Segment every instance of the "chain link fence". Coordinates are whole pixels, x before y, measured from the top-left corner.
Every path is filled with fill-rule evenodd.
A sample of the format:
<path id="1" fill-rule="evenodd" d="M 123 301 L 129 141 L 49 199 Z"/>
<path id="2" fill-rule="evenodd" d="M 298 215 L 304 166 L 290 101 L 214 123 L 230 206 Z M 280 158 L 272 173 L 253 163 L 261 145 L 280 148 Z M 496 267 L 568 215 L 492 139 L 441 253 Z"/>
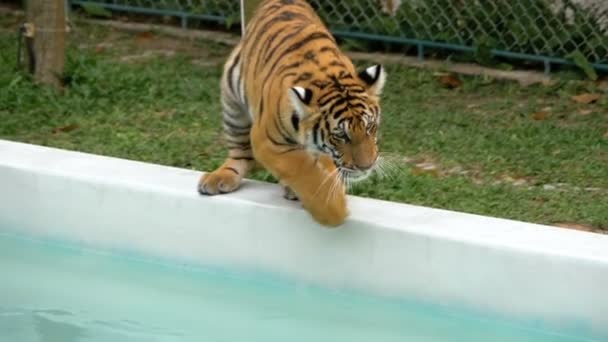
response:
<path id="1" fill-rule="evenodd" d="M 434 50 L 468 52 L 474 54 L 479 61 L 495 56 L 543 62 L 548 73 L 552 64 L 575 64 L 584 69 L 608 70 L 608 1 L 604 0 L 334 0 L 309 0 L 334 33 L 338 36 L 370 42 L 382 42 L 393 46 L 406 45 L 416 48 L 420 59 L 424 57 L 429 48 Z M 72 5 L 93 5 L 112 10 L 176 16 L 181 17 L 184 27 L 189 19 L 211 20 L 232 25 L 240 22 L 240 0 L 70 0 Z"/>

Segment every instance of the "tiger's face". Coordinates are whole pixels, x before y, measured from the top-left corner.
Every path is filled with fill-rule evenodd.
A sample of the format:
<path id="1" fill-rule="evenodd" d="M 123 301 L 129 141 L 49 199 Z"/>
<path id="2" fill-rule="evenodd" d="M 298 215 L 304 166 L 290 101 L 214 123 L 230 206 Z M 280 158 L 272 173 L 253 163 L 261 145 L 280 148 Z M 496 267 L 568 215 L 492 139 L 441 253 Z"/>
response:
<path id="1" fill-rule="evenodd" d="M 333 77 L 325 91 L 319 91 L 315 94 L 310 89 L 299 87 L 292 88 L 292 99 L 299 122 L 300 140 L 312 153 L 330 155 L 340 172 L 343 178 L 352 182 L 363 180 L 371 174 L 378 160 L 378 154 L 377 137 L 381 111 L 379 98 L 385 81 L 386 75 L 382 67 L 378 65 L 365 69 L 356 76 L 347 75 L 341 79 L 337 77 Z"/>
<path id="2" fill-rule="evenodd" d="M 336 165 L 341 171 L 343 177 L 353 181 L 358 181 L 367 178 L 371 173 L 378 159 L 377 134 L 379 115 L 375 115 L 370 112 L 363 112 L 351 115 L 350 119 L 334 121 L 332 130 L 327 139 L 330 153 Z"/>

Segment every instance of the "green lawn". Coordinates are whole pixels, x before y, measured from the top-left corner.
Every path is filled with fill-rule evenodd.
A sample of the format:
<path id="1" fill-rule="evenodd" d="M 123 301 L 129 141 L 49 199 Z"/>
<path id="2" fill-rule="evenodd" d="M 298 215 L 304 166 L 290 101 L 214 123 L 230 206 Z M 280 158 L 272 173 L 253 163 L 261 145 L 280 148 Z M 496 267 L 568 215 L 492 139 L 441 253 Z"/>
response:
<path id="1" fill-rule="evenodd" d="M 434 207 L 541 223 L 577 223 L 599 229 L 608 229 L 608 90 L 603 83 L 562 82 L 550 87 L 537 86 L 522 88 L 516 84 L 478 78 L 462 78 L 463 85 L 456 89 L 445 89 L 432 72 L 388 64 L 389 77 L 385 92 L 380 145 L 391 165 L 387 177 L 376 177 L 353 188 L 352 194 Z M 133 34 L 80 24 L 70 37 L 68 72 L 70 85 L 63 94 L 34 86 L 23 72 L 15 72 L 16 41 L 13 30 L 18 19 L 6 17 L 0 20 L 0 138 L 200 170 L 210 170 L 219 165 L 225 156 L 220 127 L 219 86 L 221 63 L 231 47 L 203 41 L 183 41 L 154 34 Z M 594 104 L 577 104 L 570 96 L 587 92 L 603 94 Z M 256 172 L 252 178 L 273 181 L 265 172 Z"/>

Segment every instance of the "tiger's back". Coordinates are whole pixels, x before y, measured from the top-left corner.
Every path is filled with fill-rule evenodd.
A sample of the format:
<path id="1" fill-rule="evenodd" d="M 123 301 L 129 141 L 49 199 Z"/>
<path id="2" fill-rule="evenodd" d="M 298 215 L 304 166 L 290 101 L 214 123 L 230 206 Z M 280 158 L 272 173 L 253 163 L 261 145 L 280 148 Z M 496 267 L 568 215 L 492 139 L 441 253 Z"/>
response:
<path id="1" fill-rule="evenodd" d="M 221 85 L 224 129 L 229 152 L 227 160 L 217 171 L 203 176 L 198 190 L 205 195 L 234 191 L 257 160 L 302 200 L 303 204 L 319 222 L 329 225 L 340 224 L 347 214 L 343 179 L 357 178 L 353 175 L 369 172 L 377 158 L 376 133 L 380 112 L 378 97 L 384 82 L 384 70 L 378 65 L 357 73 L 351 61 L 339 49 L 335 40 L 310 5 L 305 0 L 267 0 L 262 2 L 246 28 L 246 34 L 230 55 L 224 69 Z M 324 202 L 327 208 L 321 208 L 317 202 Z"/>

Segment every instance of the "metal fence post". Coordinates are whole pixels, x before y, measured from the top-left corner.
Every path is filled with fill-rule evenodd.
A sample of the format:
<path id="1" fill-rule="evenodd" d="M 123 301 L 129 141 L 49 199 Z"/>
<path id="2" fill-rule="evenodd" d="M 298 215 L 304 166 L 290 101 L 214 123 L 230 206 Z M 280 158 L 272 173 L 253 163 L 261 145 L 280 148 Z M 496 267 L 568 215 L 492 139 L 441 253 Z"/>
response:
<path id="1" fill-rule="evenodd" d="M 263 0 L 240 0 L 241 2 L 241 23 L 242 33 L 244 36 L 246 26 L 248 22 L 252 16 L 255 11 L 255 10 L 262 1 Z"/>

